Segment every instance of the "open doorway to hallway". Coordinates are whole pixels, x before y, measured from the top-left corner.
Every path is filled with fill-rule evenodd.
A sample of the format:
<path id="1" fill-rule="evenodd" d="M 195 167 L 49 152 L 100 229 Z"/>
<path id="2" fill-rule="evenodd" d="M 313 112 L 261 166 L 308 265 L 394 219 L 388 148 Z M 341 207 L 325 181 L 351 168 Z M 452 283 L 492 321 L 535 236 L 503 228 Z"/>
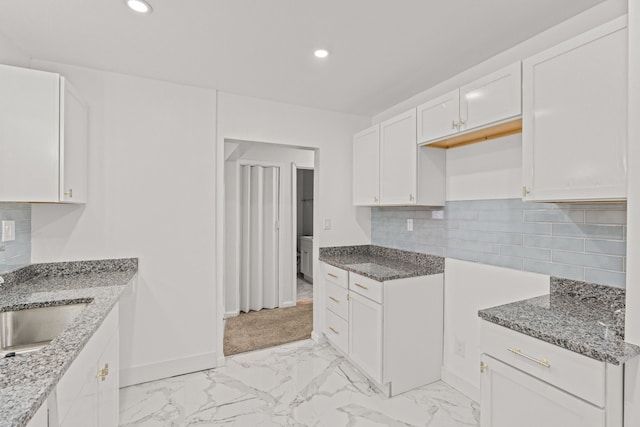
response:
<path id="1" fill-rule="evenodd" d="M 294 206 L 297 212 L 293 216 L 296 222 L 297 250 L 296 258 L 297 270 L 297 304 L 311 303 L 313 299 L 313 218 L 314 196 L 314 170 L 293 164 L 296 180 L 296 202 Z"/>
<path id="2" fill-rule="evenodd" d="M 315 150 L 248 141 L 225 140 L 224 300 L 225 304 L 224 356 L 310 338 L 313 327 L 312 281 L 313 247 L 314 176 Z M 298 270 L 305 270 L 301 274 L 299 285 Z M 298 171 L 302 179 L 298 186 Z M 305 174 L 310 181 L 304 184 Z"/>

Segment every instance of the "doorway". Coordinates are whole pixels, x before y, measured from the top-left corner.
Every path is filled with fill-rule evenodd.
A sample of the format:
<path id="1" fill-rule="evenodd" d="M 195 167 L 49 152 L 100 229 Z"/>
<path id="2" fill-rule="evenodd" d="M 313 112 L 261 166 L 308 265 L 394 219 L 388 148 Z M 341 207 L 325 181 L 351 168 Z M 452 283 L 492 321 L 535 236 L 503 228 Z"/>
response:
<path id="1" fill-rule="evenodd" d="M 313 174 L 306 185 L 311 191 L 310 197 L 305 191 L 304 176 L 299 189 L 306 197 L 298 199 L 298 170 L 313 173 L 315 158 L 315 150 L 248 141 L 225 141 L 225 163 L 224 272 L 224 330 L 224 356 L 310 338 L 313 326 L 313 310 L 311 286 L 312 271 L 305 268 L 307 275 L 300 294 L 306 304 L 298 304 L 298 211 L 301 216 L 301 236 L 313 236 Z M 306 266 L 313 263 L 313 250 L 306 250 Z M 309 206 L 298 209 L 298 202 Z"/>
<path id="2" fill-rule="evenodd" d="M 311 303 L 313 300 L 313 222 L 314 200 L 314 172 L 312 168 L 304 167 L 299 167 L 293 164 L 293 173 L 296 178 L 296 201 L 295 206 L 296 212 L 292 215 L 296 221 L 296 242 L 297 246 L 296 261 L 297 269 L 296 273 L 297 281 L 297 304 Z"/>

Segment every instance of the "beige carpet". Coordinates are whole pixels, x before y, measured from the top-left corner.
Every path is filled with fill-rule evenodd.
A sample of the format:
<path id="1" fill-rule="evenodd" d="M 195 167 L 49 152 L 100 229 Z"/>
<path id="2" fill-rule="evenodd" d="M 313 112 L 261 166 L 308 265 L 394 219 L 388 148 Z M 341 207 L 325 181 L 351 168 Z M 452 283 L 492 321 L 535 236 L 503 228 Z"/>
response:
<path id="1" fill-rule="evenodd" d="M 294 307 L 271 309 L 266 309 L 256 312 L 242 313 L 238 316 L 226 320 L 224 336 L 224 356 L 260 349 L 310 338 L 312 330 L 313 318 L 313 303 L 298 304 Z"/>

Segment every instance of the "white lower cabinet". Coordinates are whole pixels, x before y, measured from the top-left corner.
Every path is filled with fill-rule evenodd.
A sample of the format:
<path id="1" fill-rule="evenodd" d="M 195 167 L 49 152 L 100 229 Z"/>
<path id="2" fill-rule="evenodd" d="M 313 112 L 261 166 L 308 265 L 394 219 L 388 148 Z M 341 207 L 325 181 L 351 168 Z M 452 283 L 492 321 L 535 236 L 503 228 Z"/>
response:
<path id="1" fill-rule="evenodd" d="M 622 366 L 613 366 L 486 321 L 482 321 L 481 332 L 481 427 L 510 427 L 516 425 L 520 427 L 623 427 L 623 373 Z"/>
<path id="2" fill-rule="evenodd" d="M 380 282 L 335 267 L 321 262 L 321 285 L 325 294 L 325 334 L 328 340 L 380 389 L 390 397 L 440 379 L 442 360 L 443 314 L 443 275 L 439 274 Z"/>
<path id="3" fill-rule="evenodd" d="M 596 407 L 564 391 L 550 385 L 513 367 L 486 355 L 482 355 L 482 361 L 487 367 L 482 377 L 481 390 L 481 427 L 511 427 L 515 426 L 524 427 L 601 427 L 606 426 L 604 410 Z"/>
<path id="4" fill-rule="evenodd" d="M 352 292 L 349 296 L 349 310 L 350 314 L 349 325 L 349 356 L 353 362 L 375 381 L 382 384 L 382 361 L 383 339 L 383 314 L 382 305 L 369 299 Z"/>
<path id="5" fill-rule="evenodd" d="M 119 371 L 118 351 L 119 339 L 118 306 L 116 305 L 109 314 L 59 382 L 55 391 L 49 398 L 49 426 L 80 427 L 104 427 L 118 425 Z"/>

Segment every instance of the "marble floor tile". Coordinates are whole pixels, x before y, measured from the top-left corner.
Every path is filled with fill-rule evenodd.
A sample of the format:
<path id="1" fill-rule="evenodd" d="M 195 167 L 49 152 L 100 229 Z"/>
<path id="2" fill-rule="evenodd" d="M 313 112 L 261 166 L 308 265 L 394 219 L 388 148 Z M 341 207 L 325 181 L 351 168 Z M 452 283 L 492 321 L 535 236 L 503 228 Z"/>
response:
<path id="1" fill-rule="evenodd" d="M 308 301 L 313 301 L 313 285 L 301 278 L 297 276 L 297 302 Z"/>
<path id="2" fill-rule="evenodd" d="M 441 427 L 478 426 L 479 412 L 477 404 L 443 382 L 437 382 L 389 399 L 380 393 L 341 356 L 328 344 L 319 344 L 306 340 L 282 346 L 228 357 L 227 366 L 124 388 L 120 390 L 120 426 L 162 427 L 177 426 L 355 426 L 422 426 Z"/>

